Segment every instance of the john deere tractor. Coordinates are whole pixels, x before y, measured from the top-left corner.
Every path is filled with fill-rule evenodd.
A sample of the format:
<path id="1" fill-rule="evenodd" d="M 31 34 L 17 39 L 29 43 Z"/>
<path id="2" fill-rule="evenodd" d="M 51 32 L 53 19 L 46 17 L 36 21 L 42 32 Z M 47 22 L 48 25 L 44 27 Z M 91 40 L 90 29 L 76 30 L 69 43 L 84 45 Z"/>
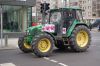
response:
<path id="1" fill-rule="evenodd" d="M 40 25 L 29 27 L 26 32 L 26 34 L 19 38 L 18 45 L 21 51 L 25 52 L 23 53 L 33 52 L 36 56 L 41 57 L 43 57 L 50 56 L 53 50 L 54 45 L 55 46 L 60 49 L 67 50 L 69 48 L 74 51 L 77 52 L 83 52 L 87 50 L 89 48 L 91 40 L 91 36 L 90 34 L 89 27 L 85 24 L 83 19 L 82 16 L 82 10 L 77 8 L 78 9 L 74 8 L 60 8 L 58 9 L 51 9 L 47 14 L 45 17 L 46 17 L 46 21 L 44 22 Z"/>

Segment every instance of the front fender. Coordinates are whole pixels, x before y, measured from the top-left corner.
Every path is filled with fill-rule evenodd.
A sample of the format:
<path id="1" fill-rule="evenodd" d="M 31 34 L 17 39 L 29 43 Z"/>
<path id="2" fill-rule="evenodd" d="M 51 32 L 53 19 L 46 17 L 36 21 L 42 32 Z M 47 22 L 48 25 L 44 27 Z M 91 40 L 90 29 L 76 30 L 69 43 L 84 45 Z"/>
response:
<path id="1" fill-rule="evenodd" d="M 53 39 L 55 42 L 56 40 L 53 34 L 45 31 L 45 33 L 49 34 Z"/>
<path id="2" fill-rule="evenodd" d="M 25 39 L 27 40 L 27 42 L 31 43 L 31 42 L 35 35 L 39 34 L 40 32 L 41 34 L 42 25 L 36 25 L 38 26 L 33 26 L 28 28 L 27 31 L 27 35 Z"/>

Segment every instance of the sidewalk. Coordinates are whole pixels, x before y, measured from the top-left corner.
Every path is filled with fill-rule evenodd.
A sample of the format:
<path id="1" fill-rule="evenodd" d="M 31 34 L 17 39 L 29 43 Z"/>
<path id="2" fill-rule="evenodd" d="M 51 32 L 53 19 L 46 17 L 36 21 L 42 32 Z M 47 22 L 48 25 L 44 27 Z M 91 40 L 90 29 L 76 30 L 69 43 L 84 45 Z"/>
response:
<path id="1" fill-rule="evenodd" d="M 1 40 L 0 38 L 0 50 L 3 49 L 14 49 L 18 48 L 18 38 L 8 38 L 8 44 L 9 45 L 5 46 L 5 40 L 3 38 L 3 43 L 1 46 Z M 2 45 L 4 46 L 2 47 L 1 48 Z"/>

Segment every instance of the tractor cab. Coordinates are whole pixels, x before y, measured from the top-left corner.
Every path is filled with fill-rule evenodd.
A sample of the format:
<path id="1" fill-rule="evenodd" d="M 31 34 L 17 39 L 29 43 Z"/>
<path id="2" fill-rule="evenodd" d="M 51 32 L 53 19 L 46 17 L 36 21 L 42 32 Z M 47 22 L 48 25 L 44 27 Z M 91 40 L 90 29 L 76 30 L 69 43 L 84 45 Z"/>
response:
<path id="1" fill-rule="evenodd" d="M 82 15 L 81 14 L 82 13 L 82 10 L 81 9 L 75 9 L 75 8 L 59 8 L 59 9 L 51 9 L 46 17 L 48 18 L 47 23 L 45 24 L 46 26 L 45 25 L 43 29 L 45 29 L 44 31 L 51 32 L 51 33 L 54 33 L 56 35 L 62 36 L 62 34 L 66 34 L 67 31 L 68 31 L 69 28 L 70 28 L 72 24 L 74 24 L 75 21 L 77 21 L 77 22 L 82 22 L 83 21 Z M 48 29 L 48 27 L 51 29 Z M 47 27 L 45 28 L 45 27 Z M 48 25 L 47 25 L 48 24 Z M 50 26 L 50 27 L 49 26 Z M 51 28 L 50 27 L 51 27 Z M 47 28 L 47 29 L 46 29 Z M 52 29 L 53 28 L 53 29 Z"/>

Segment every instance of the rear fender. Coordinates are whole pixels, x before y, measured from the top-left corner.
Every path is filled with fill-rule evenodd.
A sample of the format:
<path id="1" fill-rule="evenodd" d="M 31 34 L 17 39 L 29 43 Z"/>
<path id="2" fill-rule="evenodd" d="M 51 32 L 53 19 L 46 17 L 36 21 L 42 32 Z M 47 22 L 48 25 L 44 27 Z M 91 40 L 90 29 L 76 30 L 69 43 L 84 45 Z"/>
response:
<path id="1" fill-rule="evenodd" d="M 88 28 L 90 27 L 88 25 L 84 23 L 79 23 L 76 19 L 72 25 L 71 25 L 67 31 L 67 35 L 66 33 L 67 37 L 71 36 L 72 32 L 73 32 L 74 28 L 80 25 L 84 25 L 85 26 Z"/>

